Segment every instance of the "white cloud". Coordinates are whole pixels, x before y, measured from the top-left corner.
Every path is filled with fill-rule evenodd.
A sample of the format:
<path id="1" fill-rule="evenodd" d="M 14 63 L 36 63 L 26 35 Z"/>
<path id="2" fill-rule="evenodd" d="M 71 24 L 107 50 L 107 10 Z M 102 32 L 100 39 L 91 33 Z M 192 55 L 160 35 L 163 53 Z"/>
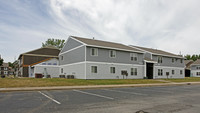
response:
<path id="1" fill-rule="evenodd" d="M 24 3 L 19 1 L 13 4 L 5 3 L 12 10 L 6 11 L 0 9 L 0 14 L 2 13 L 7 21 L 0 22 L 0 25 L 5 25 L 0 29 L 8 29 L 2 33 L 0 30 L 0 36 L 9 37 L 14 37 L 16 38 L 11 40 L 21 40 L 17 42 L 19 48 L 27 48 L 23 50 L 28 52 L 28 49 L 37 48 L 44 41 L 48 38 L 57 38 L 66 39 L 70 35 L 82 36 L 90 38 L 94 37 L 98 39 L 123 43 L 161 49 L 178 54 L 180 50 L 184 54 L 199 54 L 198 43 L 200 40 L 199 36 L 200 22 L 199 20 L 200 16 L 200 6 L 199 8 L 200 1 L 196 0 L 120 0 L 86 0 L 82 1 L 78 0 L 50 0 L 52 1 L 38 2 L 34 4 L 27 2 Z M 32 40 L 31 44 L 23 45 L 25 39 Z M 16 16 L 11 16 L 4 13 L 13 11 Z M 15 53 L 23 53 L 20 49 Z M 17 25 L 12 25 L 15 20 Z M 3 39 L 0 43 L 6 43 Z M 9 29 L 15 32 L 10 33 Z"/>

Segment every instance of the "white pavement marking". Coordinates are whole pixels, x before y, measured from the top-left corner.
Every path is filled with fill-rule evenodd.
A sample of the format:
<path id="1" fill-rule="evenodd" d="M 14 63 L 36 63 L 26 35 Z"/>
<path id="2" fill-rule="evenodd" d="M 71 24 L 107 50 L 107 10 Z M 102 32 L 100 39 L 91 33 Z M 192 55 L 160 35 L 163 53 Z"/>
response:
<path id="1" fill-rule="evenodd" d="M 171 91 L 166 91 L 165 89 L 165 91 L 157 89 L 156 91 L 156 89 L 152 89 L 142 88 L 142 90 L 147 91 L 157 92 L 164 93 L 174 93 Z"/>
<path id="2" fill-rule="evenodd" d="M 130 94 L 139 95 L 146 96 L 147 94 L 138 93 L 130 92 L 123 91 L 115 90 L 107 89 L 103 89 L 103 90 L 116 92 L 125 93 Z"/>
<path id="3" fill-rule="evenodd" d="M 109 97 L 105 96 L 92 93 L 82 91 L 78 90 L 73 90 L 73 91 L 81 93 L 95 96 L 104 98 L 113 100 L 114 98 Z"/>
<path id="4" fill-rule="evenodd" d="M 39 93 L 53 101 L 58 104 L 62 104 L 61 103 L 54 99 L 48 96 L 40 91 L 38 91 Z"/>

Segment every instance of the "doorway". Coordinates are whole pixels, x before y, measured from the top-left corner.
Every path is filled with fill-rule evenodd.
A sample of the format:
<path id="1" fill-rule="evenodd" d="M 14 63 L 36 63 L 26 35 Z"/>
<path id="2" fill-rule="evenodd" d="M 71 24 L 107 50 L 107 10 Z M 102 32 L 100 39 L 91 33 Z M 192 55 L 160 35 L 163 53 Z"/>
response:
<path id="1" fill-rule="evenodd" d="M 148 79 L 153 79 L 153 63 L 146 63 L 146 74 Z"/>

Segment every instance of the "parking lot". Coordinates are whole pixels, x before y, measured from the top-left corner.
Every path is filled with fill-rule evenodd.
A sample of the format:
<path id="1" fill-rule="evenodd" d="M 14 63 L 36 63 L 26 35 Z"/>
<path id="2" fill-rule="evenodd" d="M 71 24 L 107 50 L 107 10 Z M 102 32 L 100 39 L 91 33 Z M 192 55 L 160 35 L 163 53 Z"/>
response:
<path id="1" fill-rule="evenodd" d="M 47 112 L 60 113 L 79 113 L 77 112 L 86 113 L 108 113 L 112 112 L 117 113 L 134 113 L 141 110 L 150 113 L 186 113 L 190 112 L 195 113 L 199 113 L 200 109 L 200 85 L 186 85 L 182 86 L 168 86 L 146 87 L 137 87 L 115 88 L 97 89 L 63 90 L 37 91 L 15 92 L 0 92 L 0 113 L 43 113 Z"/>

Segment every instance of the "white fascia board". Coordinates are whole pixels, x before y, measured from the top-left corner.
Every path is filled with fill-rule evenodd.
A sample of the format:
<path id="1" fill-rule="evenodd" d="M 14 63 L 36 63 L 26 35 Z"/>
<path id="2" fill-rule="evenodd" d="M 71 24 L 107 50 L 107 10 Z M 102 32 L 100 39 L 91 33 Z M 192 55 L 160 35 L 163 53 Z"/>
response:
<path id="1" fill-rule="evenodd" d="M 118 50 L 132 52 L 139 53 L 143 53 L 145 52 L 131 50 L 123 49 L 118 48 L 106 47 L 94 45 L 87 45 L 85 46 L 91 47 L 102 48 L 109 49 Z"/>
<path id="2" fill-rule="evenodd" d="M 82 45 L 78 46 L 69 50 L 59 54 L 59 57 L 61 55 L 69 52 L 79 48 L 84 46 L 86 45 Z"/>
<path id="3" fill-rule="evenodd" d="M 86 63 L 84 60 L 83 62 L 79 62 L 73 63 L 68 64 L 60 65 L 61 67 L 65 66 L 74 65 Z"/>
<path id="4" fill-rule="evenodd" d="M 174 58 L 179 58 L 184 59 L 184 57 L 173 56 L 169 55 L 160 54 L 152 53 L 153 55 L 158 56 L 162 56 Z"/>
<path id="5" fill-rule="evenodd" d="M 184 69 L 184 67 L 176 67 L 164 66 L 153 66 L 155 67 L 162 68 L 166 68 L 179 69 Z"/>
<path id="6" fill-rule="evenodd" d="M 83 45 L 87 45 L 87 44 L 81 41 L 76 39 L 71 36 L 68 38 L 70 38 L 79 42 L 83 44 Z"/>
<path id="7" fill-rule="evenodd" d="M 35 66 L 30 66 L 33 67 L 61 67 L 58 65 L 33 65 Z"/>
<path id="8" fill-rule="evenodd" d="M 150 61 L 144 60 L 145 62 L 150 63 L 159 63 L 155 61 Z"/>
<path id="9" fill-rule="evenodd" d="M 69 39 L 69 36 L 68 39 L 67 39 L 65 44 L 61 50 L 60 49 L 59 56 L 66 45 Z"/>
<path id="10" fill-rule="evenodd" d="M 133 64 L 127 64 L 121 63 L 117 63 L 103 62 L 96 62 L 90 61 L 86 61 L 86 63 L 91 63 L 100 64 L 104 64 L 108 65 L 106 64 L 113 65 L 123 65 L 136 66 L 143 66 L 145 65 Z"/>
<path id="11" fill-rule="evenodd" d="M 145 52 L 148 53 L 152 54 L 152 52 L 147 51 L 133 46 L 129 45 L 128 46 L 139 50 L 144 51 L 145 54 Z"/>

